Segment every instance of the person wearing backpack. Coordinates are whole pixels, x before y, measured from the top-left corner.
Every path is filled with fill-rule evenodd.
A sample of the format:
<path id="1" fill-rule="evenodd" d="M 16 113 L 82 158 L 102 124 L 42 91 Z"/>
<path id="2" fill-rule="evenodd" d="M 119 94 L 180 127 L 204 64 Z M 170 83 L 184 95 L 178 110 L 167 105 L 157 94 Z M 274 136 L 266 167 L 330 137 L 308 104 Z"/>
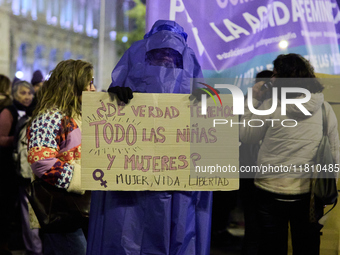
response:
<path id="1" fill-rule="evenodd" d="M 308 60 L 297 54 L 292 53 L 279 55 L 274 61 L 274 72 L 272 80 L 274 88 L 277 88 L 278 94 L 277 109 L 269 115 L 254 115 L 246 106 L 245 113 L 240 119 L 246 123 L 250 120 L 255 119 L 265 121 L 261 127 L 240 126 L 240 140 L 245 143 L 257 143 L 262 140 L 257 159 L 257 167 L 264 170 L 266 166 L 267 171 L 256 172 L 255 178 L 256 194 L 261 235 L 258 255 L 287 255 L 288 224 L 290 224 L 293 251 L 293 255 L 320 255 L 320 231 L 322 226 L 318 221 L 323 215 L 324 204 L 320 201 L 315 200 L 315 211 L 316 221 L 311 221 L 310 213 L 311 203 L 311 187 L 312 167 L 316 166 L 315 159 L 323 133 L 323 116 L 322 109 L 324 104 L 327 121 L 327 133 L 330 143 L 332 157 L 334 162 L 333 167 L 339 166 L 339 137 L 336 116 L 330 104 L 324 101 L 323 86 L 315 77 L 314 70 Z M 280 113 L 285 104 L 281 103 L 281 88 L 302 88 L 310 92 L 310 99 L 300 104 L 291 103 L 286 105 L 286 115 Z M 264 82 L 258 82 L 252 88 L 253 106 L 258 110 L 266 110 L 272 107 L 273 98 L 263 100 L 263 95 L 269 89 L 262 89 Z M 300 100 L 307 96 L 300 92 L 287 93 L 286 98 L 292 100 Z M 303 106 L 311 114 L 306 114 L 301 110 Z"/>
<path id="2" fill-rule="evenodd" d="M 0 116 L 0 160 L 1 164 L 0 193 L 0 197 L 2 204 L 7 205 L 0 208 L 0 254 L 11 254 L 8 248 L 8 243 L 10 236 L 10 225 L 13 214 L 14 216 L 15 205 L 18 195 L 18 185 L 15 167 L 15 162 L 13 158 L 14 144 L 14 136 L 17 123 L 20 118 L 25 115 L 28 108 L 32 102 L 34 91 L 32 86 L 30 83 L 23 81 L 19 81 L 14 84 L 12 89 L 13 103 L 2 110 Z"/>

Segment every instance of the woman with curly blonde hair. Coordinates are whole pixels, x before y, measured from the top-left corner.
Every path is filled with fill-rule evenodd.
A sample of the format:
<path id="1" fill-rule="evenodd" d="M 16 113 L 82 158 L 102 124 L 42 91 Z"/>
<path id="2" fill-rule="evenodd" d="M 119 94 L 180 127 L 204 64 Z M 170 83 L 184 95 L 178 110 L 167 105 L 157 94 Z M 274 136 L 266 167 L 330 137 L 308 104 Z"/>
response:
<path id="1" fill-rule="evenodd" d="M 49 184 L 55 187 L 80 194 L 84 193 L 80 188 L 80 182 L 81 132 L 81 122 L 80 124 L 82 93 L 84 91 L 94 91 L 93 82 L 93 67 L 90 63 L 79 60 L 67 60 L 59 63 L 51 73 L 50 78 L 46 81 L 41 89 L 38 93 L 38 103 L 33 113 L 27 134 L 28 138 L 28 160 L 36 177 Z M 86 239 L 81 225 L 79 225 L 44 233 L 44 254 L 63 254 L 82 255 L 86 253 Z"/>

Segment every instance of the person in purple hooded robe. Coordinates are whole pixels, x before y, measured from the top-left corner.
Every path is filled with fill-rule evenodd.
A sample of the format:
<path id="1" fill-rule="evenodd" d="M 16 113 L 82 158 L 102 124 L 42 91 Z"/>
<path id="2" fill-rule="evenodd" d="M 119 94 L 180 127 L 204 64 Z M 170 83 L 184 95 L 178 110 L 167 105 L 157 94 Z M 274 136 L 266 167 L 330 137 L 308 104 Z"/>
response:
<path id="1" fill-rule="evenodd" d="M 96 191 L 92 193 L 90 218 L 88 239 L 87 254 L 115 255 L 136 254 L 141 255 L 160 254 L 165 255 L 169 254 L 174 255 L 210 255 L 210 236 L 212 192 L 183 191 Z M 193 79 L 203 77 L 200 66 L 193 51 L 186 43 L 187 36 L 182 27 L 173 21 L 158 20 L 144 37 L 144 40 L 137 41 L 128 49 L 118 63 L 112 73 L 112 82 L 108 91 L 117 95 L 120 100 L 126 103 L 133 98 L 133 92 L 146 93 L 173 93 L 190 94 L 197 86 Z"/>

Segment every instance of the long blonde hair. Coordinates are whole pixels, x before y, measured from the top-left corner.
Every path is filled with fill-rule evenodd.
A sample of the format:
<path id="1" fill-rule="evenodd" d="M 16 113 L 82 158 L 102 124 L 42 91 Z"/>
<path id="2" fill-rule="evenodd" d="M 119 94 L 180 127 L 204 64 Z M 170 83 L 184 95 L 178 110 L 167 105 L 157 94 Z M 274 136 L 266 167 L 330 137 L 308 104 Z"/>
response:
<path id="1" fill-rule="evenodd" d="M 81 116 L 81 106 L 80 97 L 83 91 L 85 91 L 89 83 L 92 79 L 93 73 L 93 65 L 84 61 L 71 59 L 69 60 L 61 61 L 56 67 L 55 69 L 50 72 L 50 78 L 44 82 L 42 88 L 37 92 L 38 102 L 32 116 L 32 120 L 38 115 L 46 110 L 56 108 L 67 116 L 72 118 Z"/>

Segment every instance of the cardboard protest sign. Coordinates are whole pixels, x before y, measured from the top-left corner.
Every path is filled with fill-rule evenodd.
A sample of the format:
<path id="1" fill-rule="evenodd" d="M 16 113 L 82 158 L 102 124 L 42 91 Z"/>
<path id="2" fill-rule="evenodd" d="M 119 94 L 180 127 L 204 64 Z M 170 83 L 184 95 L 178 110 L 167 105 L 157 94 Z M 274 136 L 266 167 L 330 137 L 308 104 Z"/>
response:
<path id="1" fill-rule="evenodd" d="M 133 99 L 126 105 L 117 105 L 117 99 L 111 100 L 109 93 L 97 92 L 84 92 L 83 96 L 82 121 L 82 188 L 89 190 L 231 190 L 238 189 L 238 125 L 232 128 L 227 125 L 217 125 L 213 128 L 213 120 L 218 119 L 238 121 L 238 116 L 232 116 L 232 102 L 231 95 L 221 95 L 223 105 L 214 105 L 214 100 L 207 100 L 207 115 L 202 115 L 200 104 L 194 105 L 189 100 L 189 96 L 181 94 L 143 94 L 135 93 Z M 229 174 L 233 168 L 233 174 Z"/>

